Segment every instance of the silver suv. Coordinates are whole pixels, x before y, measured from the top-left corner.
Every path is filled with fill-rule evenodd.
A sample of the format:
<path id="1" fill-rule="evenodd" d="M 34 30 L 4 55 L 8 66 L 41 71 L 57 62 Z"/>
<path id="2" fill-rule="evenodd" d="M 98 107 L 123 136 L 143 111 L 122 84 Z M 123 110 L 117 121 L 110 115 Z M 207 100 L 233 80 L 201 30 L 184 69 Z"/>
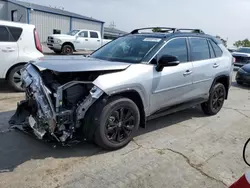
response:
<path id="1" fill-rule="evenodd" d="M 152 27 L 136 30 L 107 44 L 91 54 L 90 57 L 74 56 L 60 56 L 48 57 L 38 61 L 27 64 L 21 72 L 23 84 L 26 89 L 26 100 L 20 102 L 16 112 L 9 122 L 13 126 L 34 134 L 41 139 L 52 140 L 66 144 L 81 140 L 95 141 L 101 147 L 112 150 L 120 148 L 128 144 L 135 135 L 140 126 L 145 127 L 146 121 L 155 118 L 200 104 L 204 113 L 210 115 L 216 115 L 222 107 L 225 99 L 227 99 L 233 71 L 233 58 L 228 50 L 215 38 L 205 34 L 200 30 L 168 28 L 157 28 L 157 32 L 152 32 Z"/>

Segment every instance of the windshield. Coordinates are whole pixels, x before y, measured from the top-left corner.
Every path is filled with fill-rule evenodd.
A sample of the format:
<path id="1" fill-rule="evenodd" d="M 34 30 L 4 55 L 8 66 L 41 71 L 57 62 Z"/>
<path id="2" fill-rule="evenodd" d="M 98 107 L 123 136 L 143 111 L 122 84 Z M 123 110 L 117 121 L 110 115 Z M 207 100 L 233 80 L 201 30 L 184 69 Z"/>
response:
<path id="1" fill-rule="evenodd" d="M 246 53 L 250 53 L 250 48 L 239 48 L 239 49 L 235 51 L 237 52 Z"/>
<path id="2" fill-rule="evenodd" d="M 144 57 L 163 39 L 159 38 L 154 38 L 150 37 L 140 36 L 136 35 L 138 36 L 127 36 L 119 38 L 109 43 L 92 54 L 91 57 L 104 60 L 112 61 L 116 61 L 133 63 L 137 63 L 141 62 Z"/>
<path id="3" fill-rule="evenodd" d="M 67 33 L 67 35 L 69 35 L 73 36 L 81 30 L 73 30 Z"/>

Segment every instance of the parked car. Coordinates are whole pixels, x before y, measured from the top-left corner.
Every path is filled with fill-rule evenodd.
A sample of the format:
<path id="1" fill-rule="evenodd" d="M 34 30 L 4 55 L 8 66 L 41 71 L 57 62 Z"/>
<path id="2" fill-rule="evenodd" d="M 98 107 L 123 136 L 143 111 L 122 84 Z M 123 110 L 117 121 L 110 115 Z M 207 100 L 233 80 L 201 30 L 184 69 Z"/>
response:
<path id="1" fill-rule="evenodd" d="M 87 30 L 73 30 L 66 34 L 55 34 L 48 36 L 47 44 L 48 48 L 49 48 L 58 54 L 67 54 L 65 55 L 71 54 L 76 51 L 83 51 L 81 50 L 93 51 L 97 49 L 103 45 L 111 41 L 112 40 L 102 39 L 99 31 Z"/>
<path id="2" fill-rule="evenodd" d="M 241 85 L 245 83 L 250 84 L 250 64 L 247 64 L 243 66 L 237 71 L 236 78 L 236 82 Z"/>
<path id="3" fill-rule="evenodd" d="M 233 57 L 220 41 L 213 37 L 202 32 L 196 33 L 184 32 L 180 29 L 168 28 L 168 33 L 140 33 L 139 29 L 133 31 L 128 35 L 119 38 L 102 47 L 93 53 L 88 58 L 80 56 L 54 56 L 53 59 L 45 58 L 34 63 L 26 65 L 22 72 L 22 79 L 25 85 L 27 98 L 18 105 L 16 113 L 9 122 L 12 126 L 20 127 L 35 134 L 38 138 L 54 140 L 64 143 L 68 143 L 75 139 L 85 139 L 93 141 L 102 147 L 111 150 L 120 148 L 128 144 L 135 135 L 140 126 L 145 127 L 146 121 L 200 104 L 204 113 L 208 115 L 216 115 L 221 109 L 225 99 L 227 99 L 232 77 L 233 67 Z"/>
<path id="4" fill-rule="evenodd" d="M 0 75 L 0 79 L 6 79 L 9 83 L 9 85 L 17 91 L 25 91 L 21 86 L 21 75 L 20 71 L 23 66 L 30 61 L 43 57 L 42 51 L 42 47 L 40 42 L 38 34 L 34 25 L 25 24 L 13 22 L 4 21 L 0 21 L 0 52 L 1 62 Z"/>
<path id="5" fill-rule="evenodd" d="M 241 67 L 245 65 L 246 64 L 250 63 L 250 48 L 248 47 L 242 47 L 238 49 L 234 52 L 232 54 L 235 59 L 235 64 L 233 64 L 237 67 Z"/>

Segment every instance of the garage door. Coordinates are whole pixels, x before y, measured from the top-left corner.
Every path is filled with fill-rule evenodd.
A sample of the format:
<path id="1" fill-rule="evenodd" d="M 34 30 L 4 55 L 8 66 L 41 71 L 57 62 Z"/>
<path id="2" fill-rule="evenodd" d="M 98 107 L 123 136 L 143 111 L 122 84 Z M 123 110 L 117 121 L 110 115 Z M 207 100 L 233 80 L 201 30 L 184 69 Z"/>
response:
<path id="1" fill-rule="evenodd" d="M 69 32 L 70 28 L 70 18 L 66 16 L 57 15 L 43 12 L 37 11 L 31 11 L 30 16 L 30 23 L 35 25 L 39 33 L 39 35 L 41 42 L 46 42 L 48 35 L 54 34 L 53 33 L 53 31 L 54 29 L 61 30 L 61 33 L 65 33 Z"/>

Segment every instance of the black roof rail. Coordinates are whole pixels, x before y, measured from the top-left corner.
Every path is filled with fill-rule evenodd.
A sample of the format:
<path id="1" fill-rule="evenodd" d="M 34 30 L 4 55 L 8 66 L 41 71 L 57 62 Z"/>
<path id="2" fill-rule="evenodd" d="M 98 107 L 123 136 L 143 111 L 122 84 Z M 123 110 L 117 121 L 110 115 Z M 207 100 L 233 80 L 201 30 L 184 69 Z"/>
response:
<path id="1" fill-rule="evenodd" d="M 157 32 L 165 32 L 172 31 L 173 33 L 177 32 L 181 32 L 181 30 L 186 31 L 192 31 L 193 33 L 197 33 L 206 34 L 200 29 L 193 29 L 183 28 L 179 28 L 163 27 L 145 27 L 147 28 L 142 28 L 136 29 L 129 33 L 132 34 L 137 34 L 140 32 L 138 31 L 145 30 L 152 29 L 150 30 L 157 29 L 161 29 Z"/>
<path id="2" fill-rule="evenodd" d="M 167 31 L 169 31 L 170 30 L 174 32 L 176 28 L 166 27 L 145 27 L 147 28 L 142 28 L 136 29 L 129 33 L 133 34 L 137 34 L 138 32 L 138 31 L 142 30 L 146 30 L 151 29 L 151 30 L 156 29 L 161 29 L 162 31 L 159 32 L 164 32 L 164 30 Z"/>

